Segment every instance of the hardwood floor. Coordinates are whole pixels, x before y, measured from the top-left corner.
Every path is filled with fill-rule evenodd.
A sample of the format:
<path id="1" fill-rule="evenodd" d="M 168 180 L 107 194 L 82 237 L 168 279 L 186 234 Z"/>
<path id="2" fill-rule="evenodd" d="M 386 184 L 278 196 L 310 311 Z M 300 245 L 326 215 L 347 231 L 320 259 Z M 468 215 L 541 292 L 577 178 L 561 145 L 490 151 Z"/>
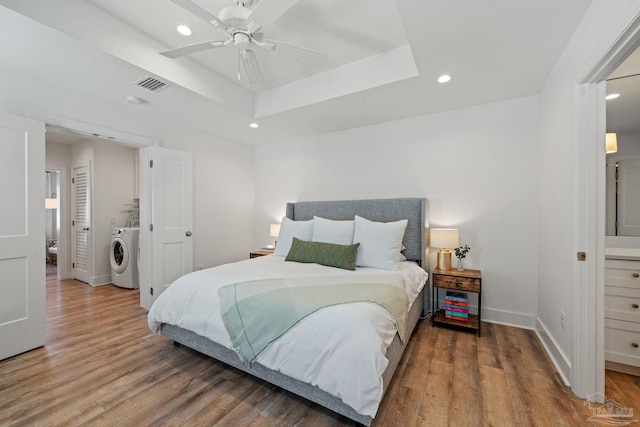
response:
<path id="1" fill-rule="evenodd" d="M 49 426 L 181 426 L 350 426 L 354 423 L 316 405 L 183 347 L 174 347 L 171 341 L 150 332 L 146 323 L 146 311 L 139 307 L 139 292 L 109 286 L 93 287 L 74 281 L 58 282 L 54 276 L 47 281 L 48 330 L 46 346 L 0 362 L 0 425 Z M 599 425 L 588 421 L 590 410 L 562 384 L 532 331 L 491 324 L 483 324 L 483 336 L 442 328 L 434 328 L 424 319 L 418 326 L 374 422 L 373 426 L 564 426 Z M 607 372 L 607 396 L 640 414 L 640 388 L 632 382 L 640 378 Z"/>

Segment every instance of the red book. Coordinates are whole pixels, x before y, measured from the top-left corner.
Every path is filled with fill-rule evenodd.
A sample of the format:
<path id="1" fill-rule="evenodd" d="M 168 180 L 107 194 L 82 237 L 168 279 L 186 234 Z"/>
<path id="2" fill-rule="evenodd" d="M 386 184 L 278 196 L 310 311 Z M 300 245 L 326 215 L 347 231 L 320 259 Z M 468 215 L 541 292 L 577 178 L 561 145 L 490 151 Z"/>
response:
<path id="1" fill-rule="evenodd" d="M 445 299 L 445 303 L 448 305 L 454 305 L 459 306 L 466 307 L 468 306 L 468 302 L 464 302 L 451 300 L 449 299 Z"/>

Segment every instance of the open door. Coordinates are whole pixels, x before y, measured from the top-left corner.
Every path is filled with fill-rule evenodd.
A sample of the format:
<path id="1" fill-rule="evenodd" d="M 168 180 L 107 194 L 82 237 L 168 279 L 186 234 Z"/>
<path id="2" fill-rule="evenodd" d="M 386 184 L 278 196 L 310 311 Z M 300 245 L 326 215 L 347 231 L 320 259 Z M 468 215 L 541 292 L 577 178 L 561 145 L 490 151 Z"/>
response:
<path id="1" fill-rule="evenodd" d="M 0 215 L 0 296 L 0 359 L 4 359 L 40 346 L 44 345 L 46 334 L 45 244 L 45 217 L 44 213 L 45 187 L 45 154 L 44 123 L 10 115 L 0 114 L 0 195 L 3 205 Z"/>
<path id="2" fill-rule="evenodd" d="M 155 147 L 140 150 L 140 219 L 141 223 L 140 240 L 140 266 L 139 277 L 142 307 L 149 309 L 154 300 L 177 278 L 193 270 L 193 245 L 192 241 L 193 219 L 193 190 L 192 153 Z"/>

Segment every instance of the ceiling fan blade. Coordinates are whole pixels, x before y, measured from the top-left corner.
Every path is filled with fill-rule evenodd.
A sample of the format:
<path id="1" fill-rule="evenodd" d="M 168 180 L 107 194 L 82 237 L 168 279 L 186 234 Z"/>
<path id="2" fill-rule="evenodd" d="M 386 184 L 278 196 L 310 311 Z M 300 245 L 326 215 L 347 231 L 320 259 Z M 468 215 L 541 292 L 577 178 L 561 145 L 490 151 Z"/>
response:
<path id="1" fill-rule="evenodd" d="M 274 40 L 263 40 L 265 46 L 260 46 L 291 57 L 292 58 L 312 63 L 319 66 L 325 65 L 330 55 L 321 52 L 291 44 L 286 42 Z"/>
<path id="2" fill-rule="evenodd" d="M 216 41 L 206 41 L 188 45 L 181 47 L 161 52 L 159 53 L 162 55 L 173 59 L 190 54 L 207 50 L 223 46 L 230 42 Z"/>
<path id="3" fill-rule="evenodd" d="M 189 0 L 170 0 L 175 4 L 187 10 L 193 14 L 219 28 L 223 30 L 228 30 L 227 26 L 224 22 L 220 20 L 214 15 L 210 13 L 206 10 Z"/>
<path id="4" fill-rule="evenodd" d="M 241 62 L 246 75 L 248 81 L 250 85 L 255 85 L 261 82 L 262 80 L 261 72 L 259 67 L 255 53 L 256 52 L 246 49 L 239 53 Z"/>
<path id="5" fill-rule="evenodd" d="M 262 26 L 268 25 L 277 19 L 293 6 L 299 0 L 261 0 L 255 7 L 249 16 L 246 21 L 251 24 L 252 20 L 258 23 Z"/>

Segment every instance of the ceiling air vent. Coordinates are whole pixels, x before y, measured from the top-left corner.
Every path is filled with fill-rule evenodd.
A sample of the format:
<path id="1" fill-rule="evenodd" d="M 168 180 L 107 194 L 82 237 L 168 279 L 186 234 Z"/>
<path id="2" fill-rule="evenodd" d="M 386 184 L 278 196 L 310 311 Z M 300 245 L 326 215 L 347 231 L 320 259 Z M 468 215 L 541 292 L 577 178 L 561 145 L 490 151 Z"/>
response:
<path id="1" fill-rule="evenodd" d="M 148 76 L 141 79 L 135 83 L 136 85 L 152 91 L 157 92 L 169 86 L 168 84 L 157 79 L 149 76 Z"/>

